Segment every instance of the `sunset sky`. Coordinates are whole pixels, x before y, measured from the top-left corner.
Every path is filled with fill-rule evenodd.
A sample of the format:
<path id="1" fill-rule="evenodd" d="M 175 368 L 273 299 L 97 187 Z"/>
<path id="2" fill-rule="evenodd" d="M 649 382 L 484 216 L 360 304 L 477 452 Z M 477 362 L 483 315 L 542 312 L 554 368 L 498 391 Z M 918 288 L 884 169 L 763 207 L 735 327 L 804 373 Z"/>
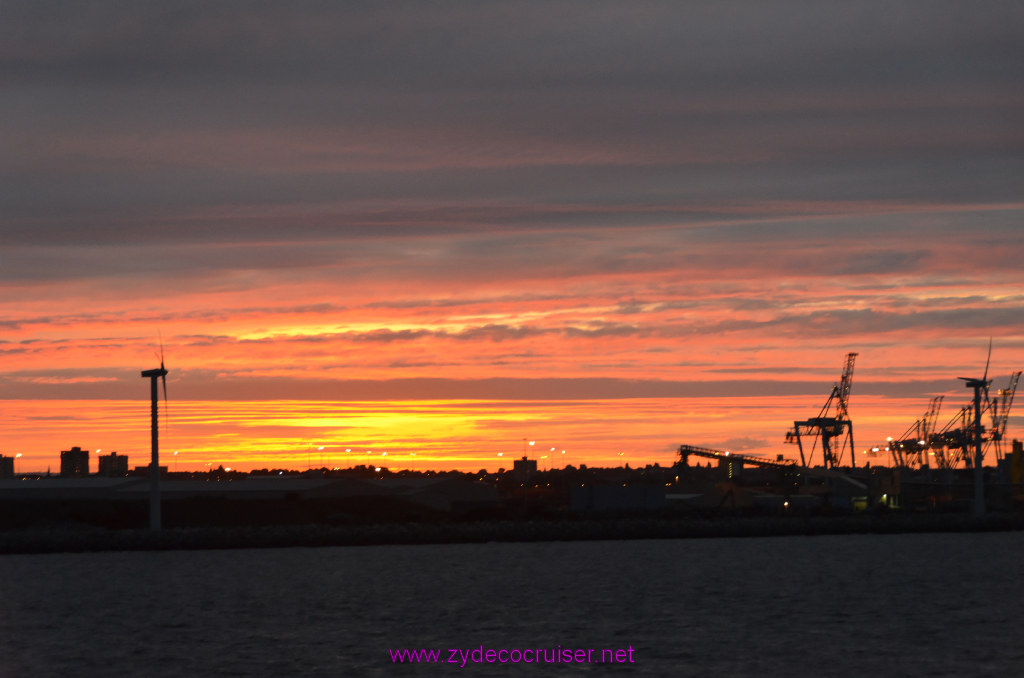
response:
<path id="1" fill-rule="evenodd" d="M 74 446 L 129 455 L 132 467 L 149 457 L 149 387 L 139 371 L 157 367 L 161 338 L 168 370 L 169 427 L 162 431 L 163 461 L 184 469 L 380 465 L 396 468 L 498 469 L 526 451 L 546 466 L 672 463 L 679 443 L 797 458 L 783 437 L 793 421 L 818 414 L 851 351 L 858 353 L 850 404 L 858 449 L 898 435 L 924 413 L 931 395 L 946 394 L 942 423 L 970 399 L 958 376 L 981 377 L 992 337 L 991 377 L 1000 389 L 1024 363 L 1024 6 L 1018 2 L 600 2 L 4 2 L 0 39 L 0 454 L 20 454 L 18 472 L 59 468 L 59 451 Z M 1024 438 L 1024 403 L 1019 402 L 1008 435 Z"/>

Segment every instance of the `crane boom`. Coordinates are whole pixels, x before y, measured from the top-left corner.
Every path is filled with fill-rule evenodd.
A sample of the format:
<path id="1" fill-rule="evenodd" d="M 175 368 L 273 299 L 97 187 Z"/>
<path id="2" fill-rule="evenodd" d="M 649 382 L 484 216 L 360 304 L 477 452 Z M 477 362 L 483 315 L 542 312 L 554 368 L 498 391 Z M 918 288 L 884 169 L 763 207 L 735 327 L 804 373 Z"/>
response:
<path id="1" fill-rule="evenodd" d="M 990 442 L 994 443 L 997 460 L 1003 458 L 1002 442 L 1004 438 L 1009 416 L 1017 386 L 1022 373 L 1018 371 L 1011 375 L 1011 379 L 1006 389 L 1000 389 L 998 393 L 999 399 L 993 399 L 990 406 L 991 408 L 992 424 Z"/>
<path id="2" fill-rule="evenodd" d="M 848 404 L 850 391 L 852 384 L 852 379 L 855 359 L 858 354 L 853 352 L 847 354 L 845 366 L 838 389 L 837 419 L 843 421 L 848 420 Z"/>
<path id="3" fill-rule="evenodd" d="M 927 441 L 930 435 L 934 430 L 944 397 L 943 394 L 932 398 L 924 418 L 920 439 Z"/>
<path id="4" fill-rule="evenodd" d="M 796 443 L 799 447 L 802 465 L 809 466 L 812 462 L 815 448 L 819 439 L 822 447 L 822 460 L 825 468 L 829 469 L 841 465 L 844 449 L 849 446 L 851 466 L 855 466 L 855 461 L 852 423 L 849 419 L 847 410 L 855 357 L 859 354 L 852 352 L 847 354 L 843 372 L 840 382 L 834 385 L 832 391 L 817 417 L 802 421 L 794 421 L 793 428 L 786 432 L 786 443 Z M 809 435 L 813 440 L 810 455 L 805 454 L 802 438 Z M 834 415 L 828 415 L 834 402 L 836 407 Z M 840 444 L 838 450 L 833 442 L 837 438 Z"/>
<path id="5" fill-rule="evenodd" d="M 1005 433 L 1010 412 L 1018 383 L 1023 372 L 1017 371 L 1012 376 L 1008 387 L 999 391 L 1001 399 L 1001 405 L 999 409 L 997 424 L 994 428 L 1002 437 Z"/>

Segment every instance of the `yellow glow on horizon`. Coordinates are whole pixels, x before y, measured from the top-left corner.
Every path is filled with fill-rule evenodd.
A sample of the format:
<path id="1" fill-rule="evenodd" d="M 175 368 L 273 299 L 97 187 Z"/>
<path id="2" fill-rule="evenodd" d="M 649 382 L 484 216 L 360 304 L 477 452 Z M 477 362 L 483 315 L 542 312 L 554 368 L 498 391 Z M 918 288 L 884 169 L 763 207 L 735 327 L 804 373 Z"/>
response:
<path id="1" fill-rule="evenodd" d="M 536 442 L 527 453 L 533 458 L 536 449 L 551 450 L 549 459 L 557 464 L 601 466 L 672 464 L 679 444 L 686 443 L 758 455 L 798 457 L 796 446 L 784 444 L 784 434 L 795 419 L 811 416 L 819 410 L 823 397 L 785 396 L 773 398 L 647 398 L 587 401 L 499 401 L 465 400 L 363 402 L 283 401 L 184 401 L 174 403 L 170 424 L 161 430 L 161 447 L 169 460 L 173 449 L 179 470 L 195 470 L 222 465 L 237 469 L 278 468 L 304 469 L 310 464 L 344 468 L 387 460 L 389 468 L 493 470 L 524 453 L 524 440 Z M 59 467 L 59 451 L 76 445 L 89 450 L 113 450 L 129 456 L 131 466 L 141 465 L 149 456 L 148 403 L 131 401 L 8 401 L 0 414 L 7 455 L 22 454 L 18 461 L 24 473 Z M 862 396 L 850 402 L 859 449 L 902 431 L 922 414 L 923 399 Z"/>

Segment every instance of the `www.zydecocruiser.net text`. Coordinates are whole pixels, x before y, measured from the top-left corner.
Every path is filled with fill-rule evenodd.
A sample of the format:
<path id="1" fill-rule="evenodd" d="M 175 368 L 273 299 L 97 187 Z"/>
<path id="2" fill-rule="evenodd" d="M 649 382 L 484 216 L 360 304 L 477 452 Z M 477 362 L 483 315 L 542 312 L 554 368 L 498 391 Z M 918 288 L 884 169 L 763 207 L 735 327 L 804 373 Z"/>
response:
<path id="1" fill-rule="evenodd" d="M 565 648 L 560 645 L 554 648 L 486 648 L 482 645 L 476 648 L 419 649 L 388 649 L 392 663 L 420 663 L 453 664 L 463 668 L 470 664 L 493 663 L 511 664 L 524 663 L 528 664 L 539 663 L 587 663 L 602 664 L 635 663 L 634 648 Z"/>

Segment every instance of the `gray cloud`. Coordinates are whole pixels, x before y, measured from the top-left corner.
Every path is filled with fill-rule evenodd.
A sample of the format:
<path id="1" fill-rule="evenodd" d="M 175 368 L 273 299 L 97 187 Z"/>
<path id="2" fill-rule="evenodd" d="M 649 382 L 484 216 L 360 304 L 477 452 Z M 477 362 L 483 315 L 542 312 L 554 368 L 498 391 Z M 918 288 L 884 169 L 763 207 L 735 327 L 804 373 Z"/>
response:
<path id="1" fill-rule="evenodd" d="M 717 2 L 680 5 L 670 2 L 554 2 L 504 4 L 391 2 L 385 7 L 373 2 L 297 2 L 284 6 L 274 3 L 232 2 L 140 6 L 125 2 L 65 3 L 60 12 L 31 2 L 9 3 L 7 28 L 3 32 L 7 65 L 20 67 L 7 77 L 71 77 L 137 83 L 155 75 L 188 83 L 222 79 L 330 82 L 373 87 L 382 83 L 420 87 L 537 86 L 619 81 L 661 86 L 685 75 L 684 85 L 762 82 L 769 88 L 809 81 L 819 86 L 837 78 L 893 82 L 935 77 L 935 61 L 953 48 L 964 79 L 1020 72 L 1020 64 L 1008 58 L 993 71 L 986 70 L 994 56 L 1011 56 L 1017 47 L 1013 26 L 1019 25 L 1021 9 L 1013 3 L 989 3 L 982 9 L 953 2 L 930 2 L 925 12 L 919 5 L 870 2 L 782 3 Z"/>
<path id="2" fill-rule="evenodd" d="M 424 378 L 369 380 L 322 380 L 285 377 L 257 377 L 239 373 L 204 370 L 189 370 L 186 376 L 168 384 L 173 400 L 293 399 L 297 400 L 354 401 L 444 399 L 475 399 L 558 400 L 669 397 L 722 397 L 735 395 L 739 384 L 743 384 L 743 393 L 749 397 L 776 395 L 817 395 L 827 391 L 828 385 L 813 381 L 789 382 L 745 380 L 739 381 L 698 382 L 639 380 L 608 378 L 468 379 Z M 81 373 L 69 371 L 65 380 L 51 375 L 38 379 L 36 374 L 7 374 L 0 379 L 5 399 L 96 399 L 139 400 L 140 382 L 137 372 L 115 374 L 111 370 L 112 379 L 97 381 L 74 381 L 70 377 L 81 377 Z M 904 390 L 909 387 L 902 383 L 899 388 Z"/>
<path id="3" fill-rule="evenodd" d="M 7 330 L 112 323 L 221 322 L 262 313 L 309 315 L 352 309 L 436 309 L 538 302 L 572 305 L 598 277 L 610 311 L 543 324 L 476 321 L 460 332 L 423 328 L 289 338 L 311 352 L 330 339 L 369 344 L 484 339 L 509 345 L 498 365 L 528 356 L 521 342 L 539 336 L 660 338 L 665 345 L 688 336 L 762 332 L 768 341 L 863 335 L 884 343 L 900 332 L 1012 332 L 1020 326 L 1021 190 L 1024 173 L 1024 69 L 1019 36 L 1024 10 L 1020 3 L 764 2 L 450 2 L 145 3 L 102 1 L 87 3 L 6 2 L 0 29 L 0 72 L 4 121 L 0 131 L 0 280 L 15 298 L 50 294 L 130 300 L 128 317 L 93 310 L 25 312 L 26 305 L 0 306 L 0 326 Z M 158 303 L 177 295 L 273 288 L 357 291 L 336 303 L 268 302 L 170 311 Z M 177 339 L 198 346 L 231 341 L 222 327 L 203 327 Z M 67 344 L 0 344 L 9 358 Z M 360 294 L 384 280 L 403 291 Z M 843 277 L 841 291 L 815 291 Z M 109 338 L 93 340 L 92 348 L 117 345 Z"/>
<path id="4" fill-rule="evenodd" d="M 712 446 L 716 449 L 734 451 L 740 451 L 767 447 L 771 442 L 763 438 L 742 437 L 737 437 L 724 440 L 720 443 Z"/>
<path id="5" fill-rule="evenodd" d="M 614 223 L 628 223 L 669 197 L 684 202 L 805 199 L 1002 200 L 1019 197 L 1023 68 L 1016 33 L 1024 11 L 1015 3 L 987 3 L 983 9 L 952 2 L 893 6 L 889 3 L 685 3 L 660 2 L 392 3 L 176 3 L 172 6 L 109 2 L 51 5 L 8 3 L 0 37 L 6 116 L 0 204 L 8 217 L 3 236 L 24 242 L 166 239 L 204 242 L 281 234 L 354 236 L 361 229 L 407 233 L 422 227 L 441 231 L 523 221 L 510 211 L 504 223 L 494 204 L 526 203 L 564 208 L 534 215 L 535 224 L 599 223 L 609 217 L 575 205 L 626 206 Z M 212 210 L 241 204 L 271 210 L 286 206 L 414 199 L 452 205 L 471 199 L 490 203 L 493 213 L 453 220 L 450 205 L 441 213 L 334 213 L 326 219 L 231 219 Z"/>
<path id="6" fill-rule="evenodd" d="M 867 309 L 816 311 L 808 313 L 784 313 L 770 320 L 728 320 L 703 329 L 710 333 L 746 331 L 757 329 L 807 336 L 877 336 L 909 330 L 947 329 L 973 333 L 1019 327 L 1021 319 L 1024 315 L 1024 307 L 1018 305 L 1004 308 L 961 308 L 938 311 L 924 311 L 916 313 L 897 313 Z"/>
<path id="7" fill-rule="evenodd" d="M 364 401 L 462 399 L 499 400 L 591 400 L 629 398 L 741 398 L 745 407 L 754 407 L 759 399 L 786 396 L 820 396 L 823 402 L 833 382 L 826 379 L 784 381 L 749 379 L 710 381 L 657 380 L 605 378 L 502 378 L 480 379 L 414 378 L 347 380 L 323 380 L 287 377 L 257 377 L 238 372 L 194 369 L 169 384 L 170 400 L 259 400 Z M 0 377 L 4 399 L 83 399 L 140 400 L 138 371 L 105 370 L 97 372 L 62 371 L 56 376 L 33 373 L 9 374 Z M 931 394 L 959 392 L 961 383 L 952 378 L 940 380 L 884 381 L 859 382 L 853 396 L 879 396 L 895 398 L 921 397 L 923 406 Z M 105 377 L 92 381 L 74 381 L 85 375 Z"/>

